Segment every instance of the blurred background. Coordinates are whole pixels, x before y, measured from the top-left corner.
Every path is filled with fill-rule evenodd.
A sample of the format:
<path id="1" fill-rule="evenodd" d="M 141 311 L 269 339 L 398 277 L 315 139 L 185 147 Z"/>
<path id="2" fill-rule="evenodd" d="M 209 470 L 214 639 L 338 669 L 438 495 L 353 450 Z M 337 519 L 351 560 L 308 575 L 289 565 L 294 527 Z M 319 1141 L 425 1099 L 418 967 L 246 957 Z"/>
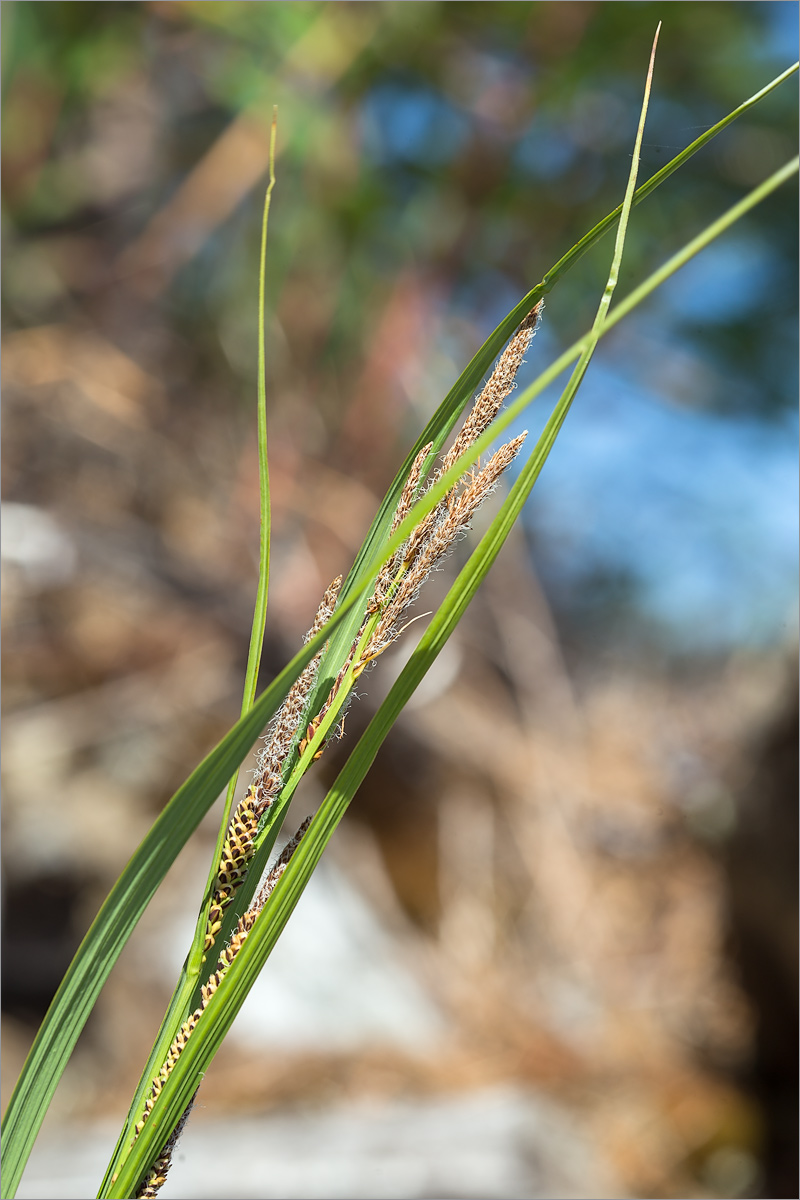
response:
<path id="1" fill-rule="evenodd" d="M 238 716 L 257 566 L 256 345 L 258 247 L 272 105 L 279 104 L 278 158 L 268 254 L 268 392 L 274 521 L 273 569 L 263 682 L 294 653 L 330 578 L 347 570 L 400 460 L 463 366 L 504 314 L 623 195 L 653 30 L 664 19 L 642 163 L 642 180 L 798 57 L 795 3 L 229 3 L 3 3 L 3 29 L 3 1092 L 5 1101 L 63 971 L 108 889 L 168 797 Z M 459 629 L 392 734 L 203 1087 L 163 1196 L 302 1197 L 796 1196 L 797 932 L 797 191 L 788 184 L 681 272 L 603 342 L 525 515 Z M 94 1195 L 186 949 L 215 834 L 210 818 L 178 860 L 111 977 L 54 1101 L 19 1194 Z M 632 215 L 620 296 L 796 152 L 797 84 L 792 79 L 713 142 Z M 602 241 L 552 291 L 521 385 L 589 327 L 607 273 L 613 244 Z M 319 801 L 413 645 L 422 621 L 369 676 L 346 733 L 293 804 L 291 830 Z M 215 1183 L 220 1143 L 245 1137 L 239 1177 Z M 462 544 L 419 607 L 432 609 L 469 549 Z M 540 430 L 556 391 L 536 402 L 521 427 Z"/>

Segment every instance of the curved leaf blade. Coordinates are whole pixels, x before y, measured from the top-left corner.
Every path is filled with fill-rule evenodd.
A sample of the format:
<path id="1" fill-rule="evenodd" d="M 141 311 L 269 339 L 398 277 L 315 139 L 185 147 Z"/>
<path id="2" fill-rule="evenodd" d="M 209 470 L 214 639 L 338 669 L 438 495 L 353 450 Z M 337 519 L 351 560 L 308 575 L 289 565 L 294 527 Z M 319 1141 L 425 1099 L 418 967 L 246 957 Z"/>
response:
<path id="1" fill-rule="evenodd" d="M 12 1198 L 58 1081 L 102 987 L 126 941 L 179 852 L 238 767 L 306 661 L 316 650 L 310 642 L 261 696 L 249 714 L 240 720 L 190 775 L 173 796 L 134 853 L 106 899 L 76 953 L 41 1025 L 11 1098 L 3 1122 L 4 1166 L 1 1196 Z"/>
<path id="2" fill-rule="evenodd" d="M 451 634 L 506 539 L 542 469 L 569 410 L 584 370 L 578 369 L 554 409 L 532 453 L 502 507 L 436 613 L 405 668 L 357 744 L 253 928 L 219 986 L 163 1088 L 143 1130 L 123 1165 L 114 1186 L 102 1193 L 110 1198 L 130 1195 L 144 1170 L 184 1111 L 204 1071 L 215 1054 L 291 914 L 335 828 L 365 776 L 390 728 Z M 787 164 L 705 230 L 634 291 L 603 322 L 566 352 L 574 358 L 589 348 L 671 274 L 797 171 L 798 159 Z M 537 380 L 513 407 L 521 406 L 526 394 L 542 390 Z"/>

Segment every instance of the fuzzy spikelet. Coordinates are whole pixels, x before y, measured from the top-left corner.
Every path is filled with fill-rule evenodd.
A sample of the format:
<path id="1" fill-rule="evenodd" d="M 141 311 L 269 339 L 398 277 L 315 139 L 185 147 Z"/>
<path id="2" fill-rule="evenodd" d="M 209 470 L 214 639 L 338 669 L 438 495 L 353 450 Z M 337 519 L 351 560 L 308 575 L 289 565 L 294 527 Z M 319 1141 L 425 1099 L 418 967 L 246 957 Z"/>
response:
<path id="1" fill-rule="evenodd" d="M 304 736 L 299 743 L 298 747 L 299 753 L 303 754 L 331 707 L 348 670 L 351 662 L 354 649 L 360 637 L 360 631 L 347 658 L 340 670 L 331 688 L 325 701 L 317 714 L 308 725 Z M 318 758 L 324 750 L 324 743 L 313 757 Z"/>
<path id="2" fill-rule="evenodd" d="M 282 786 L 282 768 L 296 733 L 317 674 L 321 652 L 309 662 L 290 690 L 277 716 L 267 744 L 259 754 L 254 778 L 245 796 L 233 814 L 222 852 L 204 937 L 204 954 L 211 949 L 221 928 L 223 914 L 245 877 L 254 851 L 254 844 L 260 818 L 273 801 Z M 323 626 L 332 614 L 343 578 L 338 575 L 325 592 L 305 641 L 310 640 Z"/>
<path id="3" fill-rule="evenodd" d="M 474 465 L 447 493 L 411 534 L 401 554 L 384 567 L 376 584 L 373 611 L 381 611 L 381 617 L 361 658 L 364 665 L 382 653 L 399 634 L 399 622 L 432 570 L 469 526 L 476 511 L 495 488 L 498 478 L 518 454 L 526 435 L 522 434 L 500 448 L 483 468 Z M 434 481 L 440 478 L 469 448 L 488 427 L 497 415 L 503 402 L 513 389 L 515 376 L 539 323 L 543 304 L 541 300 L 523 321 L 500 357 L 487 383 L 477 398 L 461 430 L 434 477 Z M 412 475 L 420 470 L 429 446 L 415 460 Z M 418 472 L 413 481 L 412 501 L 419 482 Z M 411 474 L 400 507 L 410 491 Z"/>
<path id="4" fill-rule="evenodd" d="M 306 666 L 290 690 L 278 714 L 265 746 L 258 756 L 254 779 L 250 789 L 255 803 L 255 811 L 259 817 L 272 802 L 282 785 L 282 767 L 289 753 L 316 679 L 322 652 L 320 652 Z M 326 590 L 311 628 L 305 638 L 306 642 L 320 630 L 332 614 L 343 578 L 339 575 Z"/>
<path id="5" fill-rule="evenodd" d="M 442 462 L 441 473 L 449 469 L 488 427 L 497 415 L 503 403 L 515 386 L 515 377 L 541 320 L 544 303 L 541 299 L 522 322 L 499 358 L 487 383 L 478 397 L 460 432 Z"/>
<path id="6" fill-rule="evenodd" d="M 416 598 L 422 585 L 440 560 L 445 556 L 459 536 L 469 529 L 471 519 L 479 507 L 494 489 L 500 476 L 517 455 L 526 437 L 524 433 L 499 449 L 482 469 L 472 472 L 461 481 L 464 485 L 460 493 L 456 487 L 446 494 L 443 510 L 431 527 L 425 540 L 416 545 L 413 558 L 406 560 L 407 572 L 402 576 L 373 633 L 363 657 L 365 662 L 378 656 L 398 635 L 398 623 L 408 608 Z"/>
<path id="7" fill-rule="evenodd" d="M 172 1156 L 194 1105 L 197 1094 L 196 1092 L 166 1143 L 161 1153 L 147 1173 L 136 1195 L 137 1200 L 154 1200 L 164 1183 L 172 1163 Z"/>
<path id="8" fill-rule="evenodd" d="M 444 456 L 440 467 L 431 480 L 431 484 L 441 478 L 489 426 L 497 415 L 503 403 L 515 386 L 515 377 L 540 322 L 544 304 L 541 299 L 522 322 L 498 360 L 489 379 L 477 398 L 452 446 Z M 430 536 L 433 529 L 440 522 L 443 511 L 450 505 L 452 489 L 416 528 L 407 542 L 405 557 L 407 562 L 414 558 Z"/>
<path id="9" fill-rule="evenodd" d="M 390 535 L 395 532 L 412 507 L 419 485 L 423 465 L 434 444 L 430 441 L 420 450 L 413 463 L 404 487 L 401 497 L 394 515 L 390 531 Z"/>

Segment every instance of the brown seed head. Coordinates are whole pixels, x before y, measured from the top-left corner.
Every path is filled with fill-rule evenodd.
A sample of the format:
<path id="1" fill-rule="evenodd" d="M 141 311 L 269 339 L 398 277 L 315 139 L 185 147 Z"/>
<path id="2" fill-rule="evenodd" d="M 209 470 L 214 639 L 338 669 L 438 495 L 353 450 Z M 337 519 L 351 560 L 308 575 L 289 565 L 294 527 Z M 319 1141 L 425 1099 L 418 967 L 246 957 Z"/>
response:
<path id="1" fill-rule="evenodd" d="M 503 403 L 515 386 L 515 377 L 540 322 L 544 304 L 541 299 L 522 322 L 499 358 L 488 381 L 477 398 L 454 443 L 443 459 L 441 472 L 448 470 L 488 427 L 497 415 Z"/>

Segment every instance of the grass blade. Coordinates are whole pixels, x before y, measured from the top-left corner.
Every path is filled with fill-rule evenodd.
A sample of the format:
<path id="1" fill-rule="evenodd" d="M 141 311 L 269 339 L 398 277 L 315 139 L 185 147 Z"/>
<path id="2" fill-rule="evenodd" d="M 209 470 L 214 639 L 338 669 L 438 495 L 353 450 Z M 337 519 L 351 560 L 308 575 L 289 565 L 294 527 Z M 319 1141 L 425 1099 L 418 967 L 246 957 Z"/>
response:
<path id="1" fill-rule="evenodd" d="M 104 982 L 131 933 L 177 855 L 255 741 L 304 665 L 325 638 L 307 644 L 265 691 L 247 715 L 239 721 L 200 764 L 169 801 L 122 872 L 82 942 L 44 1018 L 13 1093 L 3 1121 L 4 1166 L 1 1196 L 13 1197 L 32 1146 L 59 1079 Z"/>
<path id="2" fill-rule="evenodd" d="M 451 634 L 508 535 L 540 473 L 566 417 L 584 371 L 576 370 L 550 417 L 532 453 L 500 511 L 428 627 L 416 650 L 355 748 L 240 951 L 232 963 L 166 1083 L 148 1121 L 109 1196 L 125 1196 L 131 1190 L 167 1132 L 180 1117 L 201 1076 L 221 1042 L 286 923 L 335 828 L 372 763 L 378 749 L 399 713 Z M 607 330 L 684 263 L 783 182 L 797 169 L 796 161 L 783 168 L 690 243 L 688 247 L 636 289 L 636 302 L 629 297 L 607 316 L 622 242 L 619 238 L 610 280 L 593 329 L 570 350 L 572 359 L 594 347 Z M 630 182 L 625 202 L 629 213 L 632 199 L 632 186 Z M 557 373 L 563 369 L 563 355 Z"/>
<path id="3" fill-rule="evenodd" d="M 751 109 L 800 69 L 800 62 L 796 62 L 783 71 L 757 92 L 703 133 L 636 190 L 633 197 L 633 206 L 637 205 L 651 194 L 694 155 L 728 126 Z M 623 206 L 619 205 L 582 238 L 544 276 L 541 285 L 541 295 L 547 294 L 567 270 L 571 267 L 599 240 L 609 232 L 621 215 Z"/>
<path id="4" fill-rule="evenodd" d="M 262 653 L 267 610 L 270 568 L 271 514 L 266 410 L 265 311 L 266 255 L 269 216 L 272 192 L 275 184 L 275 155 L 277 131 L 277 106 L 273 112 L 270 141 L 269 178 L 264 201 L 259 272 L 258 330 L 258 371 L 257 430 L 259 473 L 260 520 L 259 567 L 257 590 L 247 662 L 241 712 L 242 717 L 253 708 Z M 188 975 L 196 979 L 201 966 L 204 931 L 208 912 L 208 900 L 215 877 L 230 818 L 238 776 L 238 768 L 229 782 L 223 814 L 205 889 L 206 901 L 201 907 L 189 956 Z"/>

